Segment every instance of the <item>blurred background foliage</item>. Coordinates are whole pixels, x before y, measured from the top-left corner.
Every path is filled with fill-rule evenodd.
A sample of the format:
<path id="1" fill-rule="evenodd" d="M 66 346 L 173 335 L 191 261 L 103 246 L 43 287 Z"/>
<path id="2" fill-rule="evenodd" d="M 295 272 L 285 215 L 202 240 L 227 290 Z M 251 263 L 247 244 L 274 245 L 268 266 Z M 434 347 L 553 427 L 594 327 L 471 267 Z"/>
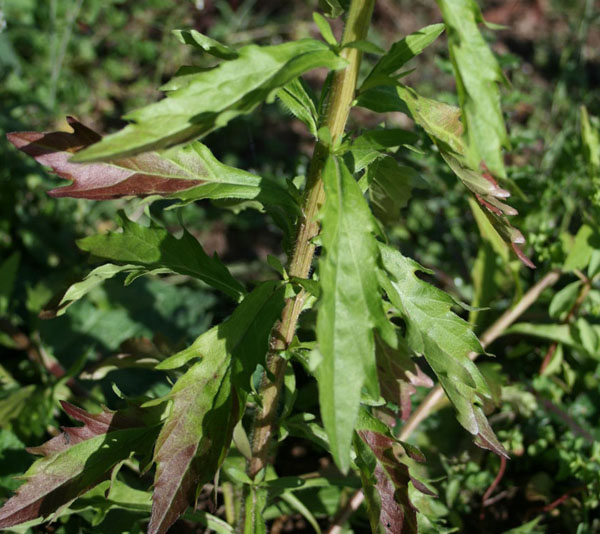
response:
<path id="1" fill-rule="evenodd" d="M 509 81 L 503 102 L 512 148 L 507 157 L 513 206 L 521 213 L 512 220 L 524 233 L 536 270 L 525 270 L 503 245 L 490 238 L 459 184 L 420 130 L 416 150 L 397 154 L 398 160 L 417 169 L 424 183 L 388 230 L 400 249 L 434 271 L 429 280 L 463 301 L 480 307 L 466 314 L 480 334 L 548 272 L 559 268 L 561 277 L 489 350 L 497 358 L 480 365 L 503 384 L 501 407 L 489 417 L 512 458 L 493 486 L 501 467 L 498 457 L 474 447 L 446 405 L 429 417 L 412 439 L 429 458 L 421 473 L 439 493 L 438 499 L 415 494 L 423 532 L 590 534 L 600 532 L 600 218 L 600 6 L 594 0 L 480 0 L 485 19 L 506 27 L 498 31 L 485 31 Z M 75 247 L 76 238 L 114 228 L 118 208 L 135 217 L 157 217 L 176 233 L 183 222 L 209 252 L 217 252 L 239 277 L 250 280 L 272 276 L 266 258 L 270 253 L 284 261 L 279 232 L 269 219 L 251 210 L 236 213 L 204 201 L 185 207 L 180 221 L 171 210 L 145 210 L 142 202 L 50 199 L 45 192 L 60 181 L 6 143 L 6 131 L 65 129 L 67 113 L 105 134 L 122 125 L 122 113 L 161 97 L 158 88 L 182 65 L 204 61 L 174 40 L 171 29 L 194 28 L 228 44 L 273 43 L 317 34 L 311 15 L 318 2 L 226 0 L 0 0 L 0 411 L 0 501 L 9 496 L 32 459 L 22 448 L 39 444 L 68 420 L 60 413 L 59 400 L 69 400 L 93 410 L 103 403 L 115 408 L 121 396 L 160 396 L 170 388 L 163 376 L 151 370 L 152 363 L 188 343 L 231 310 L 212 291 L 184 277 L 143 278 L 124 289 L 121 279 L 101 286 L 58 318 L 46 318 L 63 291 L 91 269 L 88 259 Z M 311 135 L 278 104 L 271 104 L 209 136 L 207 143 L 223 162 L 287 181 L 304 173 L 312 148 Z M 433 0 L 378 0 L 370 40 L 384 47 L 440 17 Z M 416 60 L 406 81 L 425 95 L 454 104 L 456 98 L 444 36 Z M 92 497 L 76 506 L 82 513 L 61 517 L 52 532 L 141 532 L 144 514 L 120 510 L 97 510 Z M 306 440 L 291 437 L 284 442 L 275 469 L 284 476 L 332 468 L 329 459 Z M 338 487 L 297 494 L 324 527 L 346 495 Z M 268 510 L 279 532 L 311 532 L 313 527 L 291 506 Z M 297 411 L 316 411 L 315 386 L 297 368 Z M 382 118 L 357 107 L 350 128 L 376 125 Z M 367 516 L 359 509 L 344 532 L 368 532 Z M 414 128 L 406 115 L 387 113 L 384 125 Z M 203 531 L 182 519 L 173 531 Z M 318 87 L 324 73 L 316 71 L 307 81 Z M 315 319 L 309 313 L 302 318 L 306 325 Z M 331 23 L 339 36 L 341 20 Z"/>

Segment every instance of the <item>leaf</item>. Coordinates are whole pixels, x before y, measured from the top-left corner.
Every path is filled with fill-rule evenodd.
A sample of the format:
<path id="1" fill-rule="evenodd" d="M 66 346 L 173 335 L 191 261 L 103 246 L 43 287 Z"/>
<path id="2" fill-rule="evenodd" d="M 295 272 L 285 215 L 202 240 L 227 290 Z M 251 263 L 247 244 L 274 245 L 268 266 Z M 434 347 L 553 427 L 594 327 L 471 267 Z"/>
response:
<path id="1" fill-rule="evenodd" d="M 320 9 L 324 12 L 327 17 L 332 18 L 336 18 L 344 12 L 348 7 L 348 0 L 319 0 L 319 5 Z"/>
<path id="2" fill-rule="evenodd" d="M 122 233 L 114 232 L 92 236 L 78 240 L 78 246 L 96 257 L 102 258 L 132 266 L 143 266 L 146 270 L 165 269 L 197 278 L 228 295 L 237 301 L 241 299 L 245 292 L 243 287 L 229 272 L 216 256 L 209 257 L 195 238 L 185 230 L 181 238 L 177 239 L 166 230 L 156 225 L 145 227 L 131 221 L 121 214 Z M 108 268 L 101 276 L 109 274 L 112 270 Z"/>
<path id="3" fill-rule="evenodd" d="M 428 494 L 432 494 L 423 484 L 409 474 L 408 466 L 403 462 L 398 449 L 393 449 L 399 445 L 389 437 L 379 433 L 367 430 L 359 430 L 357 433 L 360 439 L 355 439 L 355 446 L 367 507 L 372 532 L 377 533 L 383 532 L 387 534 L 417 534 L 417 527 L 416 508 L 412 505 L 408 493 L 408 485 L 411 480 L 418 489 Z"/>
<path id="4" fill-rule="evenodd" d="M 582 270 L 586 268 L 590 262 L 593 251 L 600 249 L 600 234 L 597 229 L 584 223 L 579 229 L 576 235 L 573 243 L 569 250 L 563 266 L 563 271 L 572 271 L 577 269 Z"/>
<path id="5" fill-rule="evenodd" d="M 203 136 L 224 125 L 237 116 L 251 112 L 273 92 L 309 70 L 319 67 L 334 69 L 342 68 L 347 63 L 338 56 L 324 43 L 311 39 L 304 39 L 273 46 L 248 45 L 237 50 L 238 57 L 220 64 L 213 69 L 186 76 L 184 81 L 175 79 L 176 85 L 167 84 L 162 88 L 168 93 L 163 100 L 130 113 L 124 118 L 133 122 L 117 133 L 107 136 L 100 142 L 77 154 L 73 161 L 84 162 L 117 159 L 186 142 Z"/>
<path id="6" fill-rule="evenodd" d="M 411 59 L 422 52 L 425 48 L 435 41 L 445 28 L 444 24 L 434 24 L 425 27 L 409 35 L 393 44 L 390 49 L 375 65 L 364 81 L 360 89 L 361 92 L 377 84 L 377 82 L 382 80 L 396 72 L 402 67 Z"/>
<path id="7" fill-rule="evenodd" d="M 471 168 L 478 168 L 482 160 L 493 175 L 505 179 L 506 175 L 501 147 L 509 145 L 501 109 L 498 83 L 504 81 L 504 77 L 495 58 L 479 30 L 477 24 L 484 21 L 480 10 L 475 0 L 436 0 L 448 30 L 448 41 L 450 56 L 454 70 L 466 137 L 468 141 L 466 156 Z"/>
<path id="8" fill-rule="evenodd" d="M 581 135 L 584 154 L 588 167 L 588 173 L 591 179 L 595 181 L 600 179 L 600 131 L 592 125 L 586 108 L 585 106 L 581 106 L 580 110 L 581 118 Z M 596 183 L 596 188 L 598 188 L 598 183 Z"/>
<path id="9" fill-rule="evenodd" d="M 410 88 L 399 84 L 396 88 L 399 96 L 405 103 L 412 117 L 429 135 L 438 147 L 443 158 L 459 179 L 473 194 L 481 206 L 485 208 L 484 212 L 494 229 L 504 241 L 510 244 L 513 250 L 524 264 L 531 268 L 535 268 L 534 264 L 528 259 L 520 249 L 518 245 L 523 244 L 525 240 L 521 232 L 510 224 L 505 215 L 516 215 L 518 211 L 500 201 L 510 196 L 509 192 L 501 188 L 493 177 L 484 167 L 483 171 L 478 165 L 472 168 L 465 157 L 466 150 L 462 137 L 462 125 L 460 121 L 460 110 L 452 106 L 430 99 L 422 97 Z"/>
<path id="10" fill-rule="evenodd" d="M 25 482 L 0 510 L 0 528 L 7 528 L 40 517 L 47 517 L 54 512 L 68 505 L 77 497 L 109 476 L 111 468 L 120 461 L 129 457 L 133 451 L 140 453 L 148 452 L 154 441 L 154 436 L 157 428 L 153 425 L 154 421 L 140 414 L 115 412 L 104 409 L 100 414 L 91 414 L 62 401 L 63 409 L 73 418 L 84 423 L 83 427 L 64 428 L 63 433 L 39 447 L 27 449 L 30 453 L 43 455 L 25 473 Z"/>
<path id="11" fill-rule="evenodd" d="M 70 161 L 71 156 L 101 139 L 99 135 L 69 116 L 67 120 L 73 129 L 73 133 L 61 132 L 44 133 L 30 132 L 14 132 L 7 135 L 10 142 L 42 164 L 49 167 L 62 178 L 74 181 L 71 185 L 48 191 L 51 196 L 102 200 L 133 196 L 143 197 L 155 194 L 167 198 L 178 198 L 188 202 L 205 198 L 218 199 L 229 198 L 256 199 L 264 205 L 280 206 L 294 214 L 298 209 L 295 200 L 282 188 L 275 183 L 252 174 L 220 163 L 205 145 L 198 143 L 162 152 L 150 152 L 105 163 L 75 164 Z"/>
<path id="12" fill-rule="evenodd" d="M 353 161 L 352 169 L 355 173 L 359 172 L 384 155 L 388 149 L 404 145 L 412 144 L 418 140 L 418 136 L 411 132 L 401 129 L 380 129 L 365 132 L 353 140 L 349 153 L 351 154 Z"/>
<path id="13" fill-rule="evenodd" d="M 578 280 L 569 284 L 556 293 L 553 297 L 549 307 L 549 313 L 550 317 L 557 318 L 563 322 L 574 306 L 579 295 L 582 282 Z"/>
<path id="14" fill-rule="evenodd" d="M 586 350 L 579 339 L 577 339 L 575 329 L 572 325 L 566 324 L 562 325 L 550 324 L 518 323 L 513 325 L 504 332 L 504 335 L 515 334 L 524 334 L 545 339 L 569 346 L 585 354 Z"/>
<path id="15" fill-rule="evenodd" d="M 450 296 L 437 288 L 419 279 L 416 275 L 416 270 L 425 270 L 411 259 L 405 257 L 399 252 L 386 245 L 380 244 L 383 266 L 391 278 L 382 280 L 382 284 L 390 300 L 407 324 L 407 342 L 411 349 L 425 357 L 457 411 L 457 418 L 461 425 L 477 438 L 475 443 L 498 454 L 507 455 L 488 423 L 481 406 L 484 400 L 492 401 L 491 393 L 485 380 L 475 365 L 468 357 L 471 352 L 479 353 L 483 351 L 479 342 L 467 323 L 451 311 L 454 301 Z"/>
<path id="16" fill-rule="evenodd" d="M 416 386 L 433 387 L 433 382 L 410 357 L 412 353 L 403 338 L 398 336 L 398 348 L 393 348 L 386 344 L 380 337 L 376 335 L 376 356 L 381 393 L 385 400 L 393 403 L 400 407 L 402 420 L 406 421 L 411 414 L 411 397 L 416 391 Z"/>
<path id="17" fill-rule="evenodd" d="M 156 442 L 154 457 L 157 467 L 154 484 L 152 515 L 148 529 L 148 534 L 164 534 L 194 500 L 198 486 L 212 479 L 227 453 L 232 437 L 233 429 L 240 416 L 240 407 L 231 383 L 231 353 L 216 350 L 205 355 L 203 359 L 191 367 L 176 383 L 167 398 L 173 403 Z"/>
<path id="18" fill-rule="evenodd" d="M 343 473 L 348 469 L 353 428 L 357 417 L 363 384 L 373 398 L 379 397 L 373 328 L 379 328 L 388 341 L 391 327 L 383 310 L 378 282 L 376 276 L 377 243 L 372 233 L 375 227 L 373 219 L 359 187 L 342 160 L 331 157 L 326 162 L 323 174 L 326 200 L 321 212 L 322 222 L 321 240 L 324 252 L 319 261 L 319 271 L 321 290 L 317 320 L 317 338 L 323 359 L 316 371 L 322 419 L 330 440 L 332 455 Z"/>
<path id="19" fill-rule="evenodd" d="M 338 45 L 337 41 L 334 35 L 329 23 L 323 16 L 316 12 L 313 12 L 313 19 L 318 28 L 321 35 L 326 42 L 330 45 L 334 47 Z"/>
<path id="20" fill-rule="evenodd" d="M 36 385 L 27 385 L 29 386 L 20 387 L 6 396 L 7 391 L 5 385 L 3 388 L 3 397 L 0 401 L 0 428 L 9 426 L 9 422 L 19 416 L 20 413 L 36 389 Z"/>
<path id="21" fill-rule="evenodd" d="M 193 29 L 189 30 L 173 30 L 173 34 L 178 38 L 181 43 L 193 46 L 209 54 L 221 59 L 228 60 L 236 59 L 239 56 L 236 50 L 213 39 Z"/>
<path id="22" fill-rule="evenodd" d="M 318 115 L 314 101 L 309 94 L 309 90 L 302 81 L 302 78 L 296 78 L 277 91 L 277 96 L 288 110 L 296 117 L 307 125 L 311 134 L 316 138 L 318 137 L 317 131 L 318 129 Z"/>
<path id="23" fill-rule="evenodd" d="M 6 315 L 9 310 L 10 301 L 17 276 L 21 257 L 20 252 L 17 251 L 13 253 L 5 260 L 0 264 L 0 316 Z"/>
<path id="24" fill-rule="evenodd" d="M 191 346 L 165 360 L 158 365 L 157 369 L 174 369 L 180 367 L 195 358 L 204 357 L 210 354 L 232 354 L 234 358 L 234 382 L 241 387 L 249 388 L 249 379 L 259 363 L 263 364 L 267 349 L 269 335 L 274 323 L 279 317 L 283 308 L 285 287 L 278 281 L 268 281 L 260 284 L 249 294 L 245 298 L 234 311 L 230 318 L 201 335 L 195 340 Z"/>
<path id="25" fill-rule="evenodd" d="M 397 222 L 402 208 L 406 207 L 411 196 L 412 187 L 417 175 L 413 168 L 400 165 L 391 156 L 385 156 L 372 163 L 367 170 L 367 180 L 370 185 L 369 192 L 373 213 L 380 220 L 385 223 L 392 223 Z"/>

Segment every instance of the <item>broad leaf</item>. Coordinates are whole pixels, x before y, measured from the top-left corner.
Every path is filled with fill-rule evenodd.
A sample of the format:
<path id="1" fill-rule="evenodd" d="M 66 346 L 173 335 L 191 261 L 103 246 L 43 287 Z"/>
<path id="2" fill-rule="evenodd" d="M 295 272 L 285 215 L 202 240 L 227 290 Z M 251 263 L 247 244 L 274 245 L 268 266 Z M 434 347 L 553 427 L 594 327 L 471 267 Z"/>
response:
<path id="1" fill-rule="evenodd" d="M 504 77 L 494 56 L 480 32 L 477 25 L 484 21 L 481 12 L 475 0 L 436 0 L 448 29 L 449 51 L 455 74 L 459 99 L 463 114 L 465 132 L 468 142 L 467 159 L 471 168 L 478 168 L 483 161 L 494 176 L 505 178 L 506 174 L 503 160 L 502 147 L 508 145 L 508 139 L 501 110 L 498 83 L 504 81 Z"/>
<path id="2" fill-rule="evenodd" d="M 174 85 L 168 84 L 162 88 L 168 93 L 163 100 L 128 114 L 125 118 L 134 122 L 117 133 L 108 136 L 95 145 L 77 154 L 75 161 L 96 161 L 121 158 L 186 142 L 203 136 L 224 125 L 237 116 L 251 112 L 273 92 L 309 70 L 319 67 L 338 69 L 345 65 L 345 61 L 338 56 L 324 43 L 311 39 L 305 39 L 273 46 L 248 45 L 237 50 L 238 57 L 222 63 L 213 69 L 184 76 L 185 80 L 175 78 Z"/>
<path id="3" fill-rule="evenodd" d="M 69 161 L 72 155 L 100 140 L 101 136 L 69 116 L 67 121 L 73 129 L 73 133 L 63 132 L 42 133 L 34 132 L 16 132 L 7 134 L 9 141 L 42 164 L 49 167 L 62 178 L 74 181 L 71 185 L 48 191 L 51 196 L 103 200 L 131 196 L 143 197 L 153 195 L 190 201 L 206 198 L 214 199 L 235 198 L 256 200 L 265 206 L 277 206 L 294 213 L 298 210 L 295 200 L 282 188 L 275 183 L 261 178 L 253 174 L 220 163 L 205 145 L 198 143 L 162 152 L 150 152 L 131 157 L 120 158 L 109 163 L 76 164 Z"/>
<path id="4" fill-rule="evenodd" d="M 231 440 L 233 429 L 239 418 L 240 407 L 231 383 L 231 354 L 224 351 L 212 351 L 190 368 L 176 383 L 168 397 L 171 402 L 170 412 L 157 439 L 154 456 L 157 467 L 154 485 L 152 514 L 148 530 L 148 534 L 163 534 L 194 501 L 198 486 L 212 479 L 227 453 Z"/>
<path id="5" fill-rule="evenodd" d="M 363 384 L 371 396 L 377 398 L 379 394 L 375 357 L 374 328 L 380 329 L 389 340 L 391 326 L 384 313 L 376 274 L 377 244 L 372 232 L 375 227 L 372 216 L 359 187 L 342 160 L 331 157 L 326 162 L 323 174 L 326 198 L 322 213 L 322 229 L 321 236 L 323 251 L 319 264 L 321 295 L 317 320 L 317 338 L 323 359 L 317 369 L 321 415 L 330 439 L 332 455 L 340 468 L 345 472 L 349 465 L 352 434 L 358 411 Z"/>
<path id="6" fill-rule="evenodd" d="M 422 97 L 410 88 L 399 84 L 397 88 L 398 95 L 404 102 L 413 118 L 429 135 L 438 147 L 443 158 L 459 179 L 473 194 L 481 206 L 485 208 L 484 212 L 495 230 L 505 242 L 509 243 L 514 251 L 522 262 L 529 267 L 534 268 L 533 264 L 518 247 L 526 241 L 521 232 L 510 224 L 506 216 L 518 214 L 516 210 L 501 201 L 510 196 L 509 192 L 501 188 L 491 174 L 477 166 L 473 167 L 467 162 L 465 145 L 462 138 L 463 127 L 460 118 L 460 110 L 452 106 L 430 99 Z"/>
<path id="7" fill-rule="evenodd" d="M 412 481 L 416 488 L 427 494 L 432 494 L 427 487 L 409 474 L 409 469 L 403 457 L 409 450 L 402 450 L 401 445 L 385 435 L 369 430 L 358 430 L 359 439 L 355 439 L 355 448 L 357 452 L 357 460 L 360 470 L 372 533 L 399 534 L 417 534 L 416 508 L 411 503 L 408 492 L 408 484 Z M 422 461 L 422 457 L 413 456 L 413 460 Z"/>
<path id="8" fill-rule="evenodd" d="M 216 256 L 208 257 L 197 240 L 185 230 L 180 240 L 176 238 L 166 230 L 156 225 L 145 227 L 131 221 L 124 216 L 121 217 L 122 233 L 114 232 L 87 237 L 78 241 L 79 247 L 97 257 L 125 264 L 142 266 L 147 270 L 165 269 L 197 278 L 237 300 L 244 296 L 244 289 L 238 281 L 234 279 L 227 269 Z"/>
<path id="9" fill-rule="evenodd" d="M 90 414 L 63 401 L 63 408 L 73 418 L 84 423 L 83 427 L 64 428 L 63 433 L 39 447 L 27 449 L 32 453 L 44 456 L 33 464 L 25 474 L 26 481 L 17 491 L 16 495 L 9 499 L 0 510 L 0 528 L 7 528 L 40 517 L 46 517 L 69 504 L 92 487 L 110 476 L 110 470 L 119 462 L 127 458 L 134 452 L 146 454 L 153 443 L 158 428 L 140 412 L 129 414 L 105 410 L 99 414 Z"/>
<path id="10" fill-rule="evenodd" d="M 192 346 L 158 365 L 159 370 L 178 367 L 193 358 L 201 358 L 178 380 L 170 394 L 163 399 L 172 401 L 171 410 L 158 439 L 154 455 L 157 466 L 150 533 L 164 533 L 189 505 L 193 505 L 198 485 L 211 479 L 223 460 L 230 444 L 234 428 L 242 414 L 245 401 L 245 391 L 249 390 L 251 377 L 258 363 L 264 364 L 268 346 L 269 334 L 283 307 L 284 287 L 277 281 L 261 283 L 238 307 L 231 318 L 199 337 Z M 242 388 L 236 393 L 233 386 Z"/>
<path id="11" fill-rule="evenodd" d="M 506 456 L 506 452 L 496 437 L 487 420 L 482 409 L 483 400 L 493 400 L 487 383 L 475 365 L 468 357 L 471 352 L 484 352 L 479 342 L 468 324 L 451 311 L 454 301 L 450 296 L 433 286 L 419 279 L 416 275 L 416 271 L 424 269 L 416 263 L 383 243 L 380 247 L 384 267 L 390 278 L 381 281 L 393 305 L 397 307 L 399 315 L 407 322 L 407 343 L 416 353 L 424 355 L 458 413 L 457 417 L 462 426 L 477 437 L 476 444 Z"/>
<path id="12" fill-rule="evenodd" d="M 379 83 L 385 83 L 385 79 L 396 72 L 402 67 L 411 59 L 420 53 L 435 40 L 444 30 L 444 24 L 435 24 L 423 28 L 407 36 L 401 40 L 393 44 L 389 51 L 378 61 L 364 81 L 360 89 L 363 91 Z"/>

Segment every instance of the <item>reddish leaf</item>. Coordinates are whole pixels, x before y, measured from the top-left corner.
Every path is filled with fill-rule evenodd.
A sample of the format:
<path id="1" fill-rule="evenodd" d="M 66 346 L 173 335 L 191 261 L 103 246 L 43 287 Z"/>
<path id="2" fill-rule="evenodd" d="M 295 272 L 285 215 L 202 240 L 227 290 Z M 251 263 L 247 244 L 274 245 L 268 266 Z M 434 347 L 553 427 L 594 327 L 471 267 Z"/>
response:
<path id="1" fill-rule="evenodd" d="M 29 448 L 29 452 L 44 456 L 35 462 L 24 475 L 26 481 L 0 510 L 0 528 L 5 528 L 41 517 L 46 517 L 68 505 L 79 496 L 109 476 L 112 468 L 120 461 L 130 456 L 131 452 L 147 449 L 152 442 L 153 429 L 147 426 L 143 418 L 135 415 L 109 411 L 105 408 L 100 414 L 90 414 L 70 404 L 62 402 L 64 410 L 75 419 L 84 423 L 84 427 L 65 428 L 63 433 L 39 447 Z"/>
<path id="2" fill-rule="evenodd" d="M 68 161 L 73 154 L 100 140 L 101 136 L 71 117 L 66 120 L 73 129 L 73 133 L 61 132 L 44 133 L 32 132 L 14 132 L 7 135 L 9 141 L 18 148 L 52 170 L 62 178 L 74 181 L 71 185 L 49 191 L 50 196 L 81 198 L 96 200 L 112 199 L 127 196 L 167 195 L 202 184 L 204 180 L 198 180 L 196 174 L 155 152 L 146 153 L 131 157 L 118 159 L 110 163 L 77 164 Z"/>
<path id="3" fill-rule="evenodd" d="M 364 491 L 367 498 L 367 503 L 371 513 L 378 511 L 378 524 L 388 534 L 417 534 L 417 526 L 416 509 L 411 503 L 408 492 L 408 486 L 409 480 L 418 490 L 430 495 L 434 495 L 425 485 L 410 475 L 408 466 L 402 462 L 401 455 L 406 454 L 419 462 L 425 459 L 409 447 L 403 449 L 399 443 L 390 438 L 379 433 L 367 430 L 359 430 L 358 435 L 369 448 L 377 460 L 373 470 L 374 486 L 379 496 L 378 500 L 370 499 L 371 491 Z"/>

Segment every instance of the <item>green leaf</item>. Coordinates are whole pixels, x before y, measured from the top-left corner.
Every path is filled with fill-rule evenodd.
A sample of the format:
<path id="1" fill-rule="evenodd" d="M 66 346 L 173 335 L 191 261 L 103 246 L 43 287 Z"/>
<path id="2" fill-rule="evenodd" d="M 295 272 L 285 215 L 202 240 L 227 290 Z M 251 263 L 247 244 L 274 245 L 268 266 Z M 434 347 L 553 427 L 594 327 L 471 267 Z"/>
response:
<path id="1" fill-rule="evenodd" d="M 518 323 L 505 330 L 504 335 L 515 334 L 524 334 L 545 339 L 566 345 L 585 354 L 586 349 L 578 338 L 575 327 L 572 325 L 566 324 L 562 325 L 550 324 Z"/>
<path id="2" fill-rule="evenodd" d="M 502 152 L 502 147 L 508 145 L 508 139 L 501 110 L 498 83 L 504 81 L 504 77 L 494 56 L 480 32 L 477 24 L 484 21 L 480 10 L 475 0 L 437 0 L 448 31 L 449 51 L 456 78 L 459 101 L 462 109 L 465 134 L 468 141 L 467 159 L 471 168 L 478 168 L 482 160 L 492 174 L 501 178 L 506 178 Z"/>
<path id="3" fill-rule="evenodd" d="M 236 59 L 239 56 L 236 50 L 192 29 L 193 30 L 173 30 L 173 34 L 178 38 L 181 43 L 193 46 L 200 49 L 209 54 L 221 59 L 228 60 Z"/>
<path id="4" fill-rule="evenodd" d="M 203 136 L 224 125 L 237 116 L 251 112 L 273 92 L 309 70 L 319 67 L 334 69 L 342 68 L 346 63 L 323 43 L 310 38 L 272 46 L 247 45 L 237 50 L 238 58 L 227 61 L 210 70 L 187 76 L 183 85 L 178 82 L 175 90 L 168 84 L 162 88 L 168 93 L 163 100 L 128 114 L 125 118 L 134 122 L 117 133 L 107 136 L 100 142 L 78 153 L 73 161 L 86 162 L 117 159 L 186 142 Z"/>
<path id="5" fill-rule="evenodd" d="M 385 156 L 372 163 L 367 170 L 367 180 L 370 185 L 369 192 L 373 214 L 384 223 L 392 223 L 397 222 L 402 208 L 406 207 L 411 196 L 412 185 L 417 178 L 417 172 L 412 168 L 398 164 L 391 156 Z"/>
<path id="6" fill-rule="evenodd" d="M 43 455 L 28 470 L 25 474 L 26 481 L 0 510 L 0 528 L 6 528 L 40 517 L 46 518 L 51 514 L 67 506 L 80 495 L 106 478 L 113 466 L 130 456 L 133 451 L 143 454 L 150 452 L 158 428 L 154 425 L 156 418 L 133 413 L 112 412 L 106 409 L 99 414 L 90 414 L 63 401 L 63 409 L 73 418 L 84 423 L 83 427 L 64 428 L 63 433 L 39 447 L 27 449 L 32 453 Z"/>
<path id="7" fill-rule="evenodd" d="M 5 398 L 0 399 L 0 427 L 6 427 L 12 419 L 18 417 L 20 413 L 36 388 L 35 384 L 23 387 L 20 387 L 6 396 L 6 389 L 3 387 L 4 392 L 3 397 Z"/>
<path id="8" fill-rule="evenodd" d="M 591 124 L 587 110 L 585 106 L 581 106 L 580 110 L 581 116 L 581 133 L 585 159 L 588 165 L 588 174 L 592 180 L 600 180 L 600 132 Z M 596 182 L 596 188 L 598 188 L 598 184 Z"/>
<path id="9" fill-rule="evenodd" d="M 267 351 L 269 334 L 275 322 L 279 318 L 283 308 L 285 287 L 279 281 L 268 281 L 260 284 L 240 303 L 229 319 L 198 337 L 191 346 L 165 360 L 157 365 L 157 369 L 174 369 L 182 366 L 194 358 L 201 358 L 216 354 L 231 354 L 234 359 L 234 384 L 249 390 L 250 378 L 259 363 L 263 365 Z"/>
<path id="10" fill-rule="evenodd" d="M 0 316 L 6 315 L 9 310 L 10 301 L 18 271 L 21 257 L 20 252 L 17 251 L 12 254 L 4 261 L 0 265 Z"/>
<path id="11" fill-rule="evenodd" d="M 387 245 L 380 244 L 383 265 L 390 277 L 381 281 L 390 300 L 407 324 L 407 343 L 416 353 L 424 355 L 457 411 L 457 418 L 461 425 L 477 438 L 476 443 L 481 446 L 503 455 L 507 454 L 498 440 L 486 419 L 481 406 L 484 400 L 492 401 L 492 396 L 484 378 L 469 357 L 470 352 L 479 353 L 484 351 L 468 324 L 450 310 L 455 303 L 450 296 L 437 288 L 419 279 L 415 273 L 424 268 Z"/>
<path id="12" fill-rule="evenodd" d="M 353 140 L 349 153 L 352 156 L 353 162 L 352 168 L 355 173 L 359 172 L 368 166 L 374 161 L 381 157 L 390 149 L 397 147 L 414 143 L 418 140 L 418 136 L 411 132 L 401 129 L 380 129 L 365 132 Z"/>
<path id="13" fill-rule="evenodd" d="M 198 486 L 212 479 L 224 459 L 231 442 L 233 430 L 239 419 L 241 408 L 231 383 L 231 353 L 223 350 L 213 350 L 194 365 L 178 380 L 167 397 L 171 403 L 169 412 L 156 442 L 154 457 L 157 467 L 154 484 L 152 515 L 148 528 L 148 534 L 164 534 L 189 505 L 193 505 Z"/>
<path id="14" fill-rule="evenodd" d="M 307 86 L 303 83 L 301 78 L 296 78 L 277 91 L 277 96 L 288 110 L 296 117 L 307 125 L 311 134 L 316 138 L 318 137 L 318 115 L 314 100 L 310 95 Z"/>
<path id="15" fill-rule="evenodd" d="M 373 232 L 375 225 L 371 214 L 359 188 L 343 161 L 330 157 L 326 162 L 323 174 L 326 200 L 321 212 L 322 222 L 321 240 L 324 252 L 319 261 L 319 271 L 321 290 L 317 320 L 317 338 L 323 359 L 316 371 L 322 419 L 330 440 L 332 455 L 343 473 L 348 469 L 353 428 L 356 421 L 363 384 L 372 397 L 379 398 L 373 329 L 379 328 L 389 340 L 391 326 L 384 313 L 376 273 L 378 251 Z"/>
<path id="16" fill-rule="evenodd" d="M 549 313 L 550 317 L 557 318 L 562 322 L 573 308 L 579 295 L 582 282 L 578 280 L 569 284 L 556 293 L 552 299 L 549 309 Z"/>
<path id="17" fill-rule="evenodd" d="M 423 28 L 407 36 L 401 40 L 393 44 L 389 51 L 377 62 L 362 84 L 360 91 L 363 91 L 377 84 L 378 79 L 384 79 L 396 72 L 406 64 L 411 59 L 422 52 L 425 48 L 435 41 L 445 28 L 444 24 L 435 24 Z"/>
<path id="18" fill-rule="evenodd" d="M 590 262 L 593 251 L 600 249 L 600 232 L 596 229 L 584 223 L 579 229 L 576 235 L 573 243 L 565 260 L 563 267 L 564 271 L 582 270 L 586 268 Z"/>
<path id="19" fill-rule="evenodd" d="M 177 273 L 195 277 L 220 290 L 237 301 L 245 294 L 244 289 L 238 281 L 234 279 L 217 257 L 209 257 L 195 238 L 185 230 L 181 238 L 177 239 L 166 230 L 155 225 L 145 227 L 128 220 L 123 214 L 120 220 L 124 231 L 96 235 L 78 240 L 79 247 L 97 257 L 125 264 L 142 266 L 148 270 L 167 269 Z"/>
<path id="20" fill-rule="evenodd" d="M 329 23 L 323 16 L 316 12 L 313 12 L 313 19 L 318 28 L 321 35 L 326 42 L 335 48 L 338 44 L 333 32 Z"/>

